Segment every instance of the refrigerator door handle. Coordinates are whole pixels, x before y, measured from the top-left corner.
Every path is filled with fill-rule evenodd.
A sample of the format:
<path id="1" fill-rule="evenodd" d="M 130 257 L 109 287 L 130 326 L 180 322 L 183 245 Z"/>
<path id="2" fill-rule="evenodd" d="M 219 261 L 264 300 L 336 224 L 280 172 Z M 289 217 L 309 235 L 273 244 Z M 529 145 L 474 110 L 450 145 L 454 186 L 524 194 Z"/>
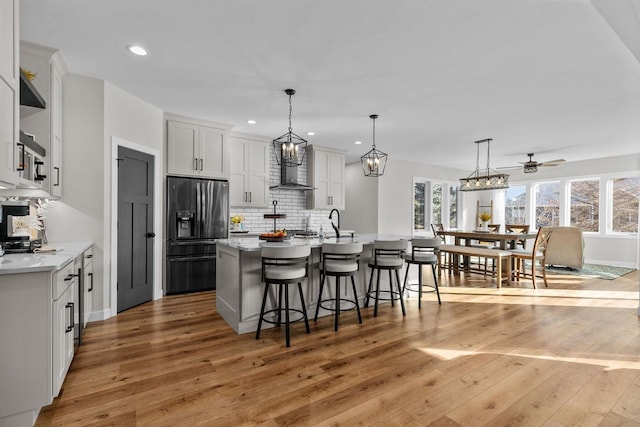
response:
<path id="1" fill-rule="evenodd" d="M 201 203 L 202 193 L 201 182 L 196 182 L 196 213 L 195 217 L 196 237 L 200 238 L 202 231 L 202 217 L 203 215 Z"/>

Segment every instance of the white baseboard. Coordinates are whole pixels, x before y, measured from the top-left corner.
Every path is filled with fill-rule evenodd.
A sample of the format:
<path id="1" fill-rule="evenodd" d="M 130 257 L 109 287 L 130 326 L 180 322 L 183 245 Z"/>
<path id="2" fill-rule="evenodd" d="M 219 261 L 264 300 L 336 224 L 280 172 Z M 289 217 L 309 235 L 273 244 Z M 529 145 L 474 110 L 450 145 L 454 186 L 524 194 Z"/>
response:
<path id="1" fill-rule="evenodd" d="M 99 321 L 105 320 L 110 318 L 111 316 L 111 311 L 110 309 L 106 309 L 104 310 L 96 311 L 92 311 L 89 316 L 88 322 Z"/>

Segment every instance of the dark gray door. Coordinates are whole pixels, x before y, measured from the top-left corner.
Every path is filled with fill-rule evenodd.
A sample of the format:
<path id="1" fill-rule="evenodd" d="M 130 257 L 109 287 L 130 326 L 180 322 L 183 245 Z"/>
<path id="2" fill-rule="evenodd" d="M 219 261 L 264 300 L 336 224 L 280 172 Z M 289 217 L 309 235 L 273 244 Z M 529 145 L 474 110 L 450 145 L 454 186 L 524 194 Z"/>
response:
<path id="1" fill-rule="evenodd" d="M 154 158 L 150 155 L 123 147 L 118 147 L 118 227 L 117 288 L 117 311 L 119 312 L 151 300 L 153 296 L 153 184 Z"/>

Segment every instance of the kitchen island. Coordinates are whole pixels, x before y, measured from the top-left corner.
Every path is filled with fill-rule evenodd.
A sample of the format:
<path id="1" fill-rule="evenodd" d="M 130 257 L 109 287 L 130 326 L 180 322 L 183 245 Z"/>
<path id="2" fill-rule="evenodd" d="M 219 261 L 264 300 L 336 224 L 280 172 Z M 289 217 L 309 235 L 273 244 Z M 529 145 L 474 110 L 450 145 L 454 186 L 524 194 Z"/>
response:
<path id="1" fill-rule="evenodd" d="M 364 305 L 370 272 L 366 262 L 372 256 L 373 240 L 390 240 L 403 239 L 410 240 L 411 236 L 380 234 L 363 234 L 348 237 L 320 239 L 316 238 L 294 238 L 280 242 L 265 242 L 255 238 L 231 238 L 217 242 L 216 299 L 217 311 L 237 333 L 241 334 L 256 331 L 259 317 L 262 296 L 264 288 L 261 276 L 261 261 L 260 248 L 265 245 L 289 246 L 294 245 L 310 245 L 312 249 L 309 261 L 309 276 L 303 284 L 306 309 L 309 318 L 313 318 L 317 304 L 320 281 L 319 264 L 321 260 L 322 243 L 359 242 L 363 243 L 363 252 L 360 259 L 360 270 L 355 278 L 360 306 Z M 342 286 L 343 297 L 351 298 L 351 286 Z M 335 286 L 325 286 L 324 300 L 334 291 Z M 388 288 L 388 275 L 382 274 L 381 279 L 383 289 Z M 333 313 L 321 308 L 319 315 L 325 316 Z M 298 303 L 292 299 L 291 304 L 293 308 L 300 308 Z M 269 301 L 274 302 L 272 295 Z"/>

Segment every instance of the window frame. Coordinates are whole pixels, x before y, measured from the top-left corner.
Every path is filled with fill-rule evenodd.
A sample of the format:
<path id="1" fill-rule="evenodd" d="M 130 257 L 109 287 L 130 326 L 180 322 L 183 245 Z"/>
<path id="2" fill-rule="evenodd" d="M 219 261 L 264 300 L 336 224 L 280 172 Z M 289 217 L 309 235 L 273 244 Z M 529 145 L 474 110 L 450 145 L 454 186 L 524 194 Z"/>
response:
<path id="1" fill-rule="evenodd" d="M 450 228 L 450 205 L 451 201 L 450 192 L 450 187 L 460 187 L 458 182 L 444 180 L 419 177 L 413 177 L 412 184 L 412 205 L 411 209 L 412 235 L 417 235 L 432 234 L 431 225 L 433 222 L 433 185 L 441 185 L 442 192 L 441 209 L 441 215 L 443 227 Z M 419 183 L 425 184 L 425 195 L 424 218 L 425 228 L 422 230 L 415 228 L 415 212 L 414 208 L 415 198 L 415 186 Z M 462 210 L 462 199 L 459 194 L 458 188 L 456 223 L 460 224 L 460 217 Z"/>

